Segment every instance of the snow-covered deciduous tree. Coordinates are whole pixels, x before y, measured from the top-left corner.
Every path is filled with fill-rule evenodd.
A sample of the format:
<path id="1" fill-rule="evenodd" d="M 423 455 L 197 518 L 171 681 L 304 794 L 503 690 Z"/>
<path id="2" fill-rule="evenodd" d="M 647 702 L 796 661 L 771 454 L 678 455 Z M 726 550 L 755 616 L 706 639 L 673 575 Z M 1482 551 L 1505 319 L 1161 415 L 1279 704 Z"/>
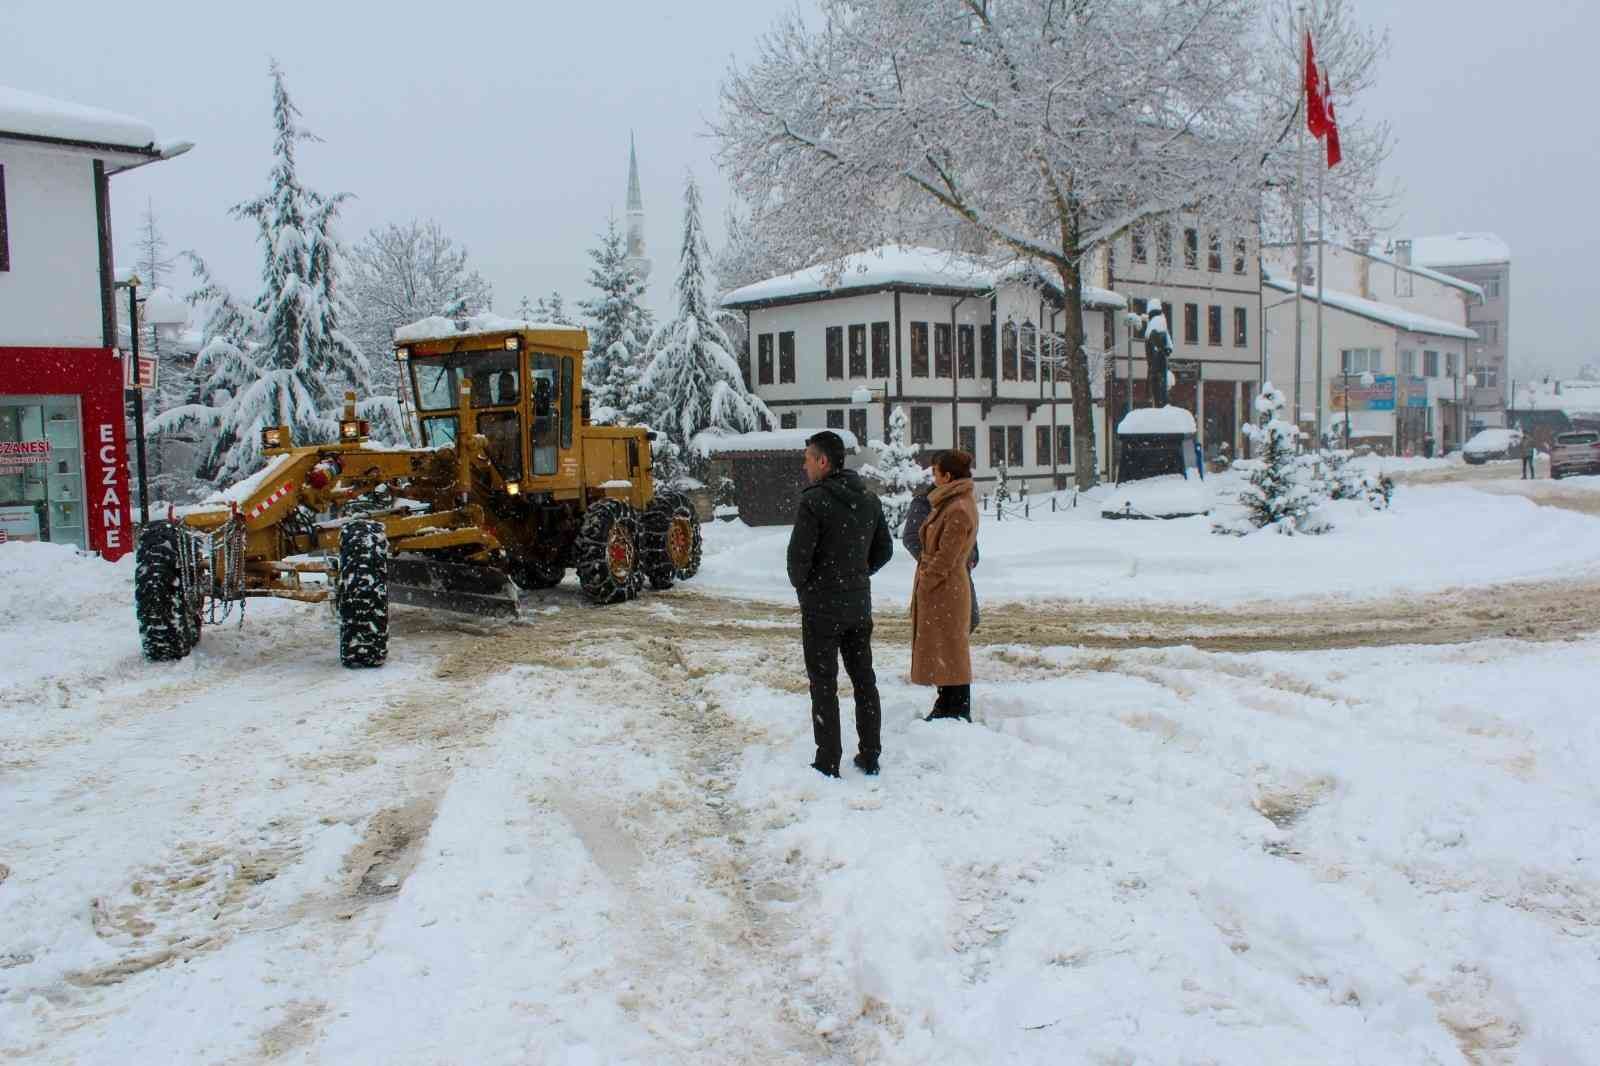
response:
<path id="1" fill-rule="evenodd" d="M 1075 439 L 1092 440 L 1092 398 L 1082 321 L 1083 287 L 1102 247 L 1137 225 L 1182 214 L 1235 233 L 1255 233 L 1264 185 L 1296 170 L 1276 165 L 1295 140 L 1282 137 L 1300 97 L 1267 79 L 1258 56 L 1268 42 L 1264 0 L 1109 0 L 1064 4 L 1054 0 L 927 0 L 819 0 L 819 18 L 790 13 L 763 40 L 748 67 L 731 69 L 722 89 L 719 160 L 745 201 L 762 206 L 771 241 L 798 247 L 824 246 L 834 258 L 931 229 L 936 218 L 958 219 L 1004 256 L 1028 261 L 1060 278 Z M 1078 487 L 1092 485 L 1091 453 L 1080 448 L 1075 463 Z"/>
<path id="2" fill-rule="evenodd" d="M 862 476 L 877 480 L 882 487 L 880 498 L 891 531 L 898 535 L 914 493 L 931 481 L 931 472 L 916 461 L 920 448 L 910 442 L 909 419 L 903 407 L 896 407 L 891 415 L 887 441 L 873 441 L 871 446 L 877 453 L 878 463 L 861 467 Z"/>
<path id="3" fill-rule="evenodd" d="M 231 209 L 233 216 L 255 221 L 263 251 L 263 287 L 250 309 L 240 307 L 197 258 L 192 260 L 203 285 L 192 298 L 210 308 L 196 371 L 202 400 L 164 413 L 155 423 L 157 432 L 199 426 L 210 431 L 210 445 L 200 462 L 200 476 L 218 484 L 248 475 L 259 464 L 261 428 L 286 424 L 297 441 L 333 440 L 345 388 L 357 389 L 370 373 L 366 359 L 339 327 L 347 308 L 339 280 L 343 253 L 333 228 L 346 193 L 324 197 L 300 183 L 294 151 L 298 142 L 315 139 L 297 124 L 298 113 L 289 96 L 280 67 L 271 64 L 275 137 L 268 191 Z M 361 413 L 375 422 L 375 434 L 398 429 L 398 410 L 392 399 L 374 398 Z"/>
<path id="4" fill-rule="evenodd" d="M 600 238 L 600 243 L 588 252 L 593 261 L 588 280 L 598 295 L 579 304 L 588 321 L 590 352 L 584 367 L 585 386 L 590 392 L 595 424 L 629 424 L 644 366 L 646 346 L 653 328 L 652 317 L 643 304 L 644 284 L 629 266 L 626 239 L 612 218 Z"/>
<path id="5" fill-rule="evenodd" d="M 350 251 L 347 290 L 353 314 L 348 332 L 373 363 L 372 392 L 396 396 L 399 371 L 391 353 L 395 328 L 434 315 L 476 314 L 488 310 L 492 303 L 492 286 L 468 264 L 468 250 L 457 245 L 435 221 L 414 219 L 402 225 L 393 223 L 371 229 Z"/>
<path id="6" fill-rule="evenodd" d="M 678 274 L 673 287 L 677 296 L 677 315 L 657 330 L 650 343 L 651 359 L 640 382 L 640 391 L 651 412 L 650 422 L 687 468 L 698 464 L 691 444 L 700 433 L 738 433 L 762 430 L 775 422 L 765 404 L 746 389 L 728 337 L 717 322 L 708 298 L 706 272 L 708 255 L 701 218 L 701 200 L 698 185 L 690 173 L 685 185 L 683 237 Z"/>

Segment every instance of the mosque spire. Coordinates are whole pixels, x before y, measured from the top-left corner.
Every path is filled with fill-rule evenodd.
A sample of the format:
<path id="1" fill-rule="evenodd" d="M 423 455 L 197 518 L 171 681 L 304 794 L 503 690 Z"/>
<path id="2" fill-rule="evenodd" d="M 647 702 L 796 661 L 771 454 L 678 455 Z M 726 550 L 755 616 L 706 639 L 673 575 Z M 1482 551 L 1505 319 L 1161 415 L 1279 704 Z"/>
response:
<path id="1" fill-rule="evenodd" d="M 640 281 L 647 280 L 653 263 L 645 253 L 644 230 L 644 215 L 638 170 L 636 148 L 632 131 L 630 131 L 630 145 L 626 216 L 628 264 Z"/>

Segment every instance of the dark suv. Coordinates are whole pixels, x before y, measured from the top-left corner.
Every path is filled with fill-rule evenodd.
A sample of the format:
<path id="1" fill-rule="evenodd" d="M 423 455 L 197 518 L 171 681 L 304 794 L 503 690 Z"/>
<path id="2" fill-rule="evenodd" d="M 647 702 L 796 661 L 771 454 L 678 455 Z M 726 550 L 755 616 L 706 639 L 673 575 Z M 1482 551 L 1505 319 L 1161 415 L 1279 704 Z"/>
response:
<path id="1" fill-rule="evenodd" d="M 1600 474 L 1600 433 L 1592 430 L 1565 432 L 1556 436 L 1551 457 L 1551 476 L 1558 479 L 1568 475 L 1591 474 Z"/>

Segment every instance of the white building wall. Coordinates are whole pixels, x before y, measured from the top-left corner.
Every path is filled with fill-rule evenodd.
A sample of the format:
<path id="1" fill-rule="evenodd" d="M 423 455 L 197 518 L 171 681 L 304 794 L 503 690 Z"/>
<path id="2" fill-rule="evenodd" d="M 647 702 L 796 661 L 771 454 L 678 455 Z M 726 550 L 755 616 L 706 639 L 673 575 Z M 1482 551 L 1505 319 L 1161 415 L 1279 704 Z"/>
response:
<path id="1" fill-rule="evenodd" d="M 1469 318 L 1468 308 L 1479 305 L 1476 296 L 1452 285 L 1409 271 L 1401 270 L 1391 263 L 1361 255 L 1341 246 L 1330 243 L 1323 252 L 1324 287 L 1464 326 Z M 1267 262 L 1285 279 L 1293 276 L 1295 253 L 1294 247 L 1274 246 L 1266 251 Z M 1307 244 L 1306 251 L 1308 266 L 1316 266 L 1316 244 Z"/>
<path id="2" fill-rule="evenodd" d="M 0 141 L 0 163 L 3 167 L 11 269 L 0 273 L 0 346 L 99 347 L 103 345 L 98 235 L 92 161 L 87 155 Z"/>

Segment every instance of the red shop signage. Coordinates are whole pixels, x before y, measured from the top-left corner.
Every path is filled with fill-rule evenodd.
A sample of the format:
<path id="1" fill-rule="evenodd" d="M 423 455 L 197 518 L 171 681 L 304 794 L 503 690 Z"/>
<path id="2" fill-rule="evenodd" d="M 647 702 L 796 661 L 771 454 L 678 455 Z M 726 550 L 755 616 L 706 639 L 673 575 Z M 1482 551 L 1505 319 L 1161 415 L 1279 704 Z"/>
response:
<path id="1" fill-rule="evenodd" d="M 113 349 L 99 348 L 0 347 L 0 395 L 77 395 L 80 400 L 89 548 L 109 560 L 115 560 L 132 550 L 132 527 L 123 400 L 123 364 Z"/>

